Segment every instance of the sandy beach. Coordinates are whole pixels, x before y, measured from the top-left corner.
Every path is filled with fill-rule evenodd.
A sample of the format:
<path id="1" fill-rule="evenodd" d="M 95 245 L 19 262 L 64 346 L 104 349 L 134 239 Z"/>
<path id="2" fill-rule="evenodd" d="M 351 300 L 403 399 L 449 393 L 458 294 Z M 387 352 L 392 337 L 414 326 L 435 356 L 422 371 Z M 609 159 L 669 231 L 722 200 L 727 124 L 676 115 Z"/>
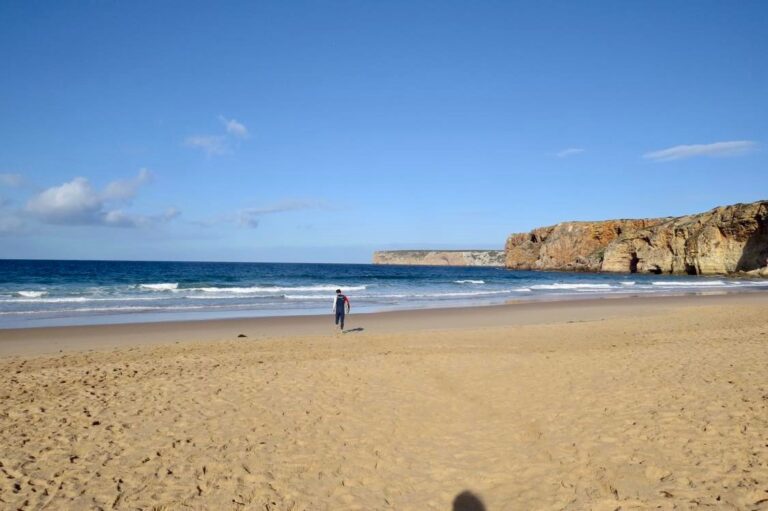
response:
<path id="1" fill-rule="evenodd" d="M 748 293 L 736 295 L 593 300 L 351 315 L 346 335 L 334 335 L 329 316 L 10 330 L 0 330 L 0 509 L 151 509 L 322 510 L 327 509 L 498 510 L 768 509 L 768 294 Z M 472 507 L 456 496 L 470 490 L 484 505 Z"/>

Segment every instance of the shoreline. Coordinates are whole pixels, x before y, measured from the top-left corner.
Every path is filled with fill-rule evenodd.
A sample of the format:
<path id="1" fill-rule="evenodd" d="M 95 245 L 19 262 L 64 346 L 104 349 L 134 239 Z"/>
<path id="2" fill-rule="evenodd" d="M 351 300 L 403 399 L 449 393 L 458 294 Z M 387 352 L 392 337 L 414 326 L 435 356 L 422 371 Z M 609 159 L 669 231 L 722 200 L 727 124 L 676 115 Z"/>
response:
<path id="1" fill-rule="evenodd" d="M 484 267 L 436 267 L 375 265 L 273 264 L 218 264 L 196 263 L 191 266 L 173 262 L 133 262 L 113 261 L 88 264 L 82 261 L 24 261 L 9 265 L 0 260 L 0 272 L 5 278 L 0 288 L 0 331 L 31 328 L 236 319 L 326 314 L 332 291 L 342 287 L 352 300 L 355 314 L 418 309 L 480 307 L 518 301 L 565 301 L 615 297 L 652 296 L 768 291 L 768 281 L 726 276 L 692 276 L 513 270 Z M 90 277 L 94 264 L 102 276 L 95 280 Z"/>
<path id="2" fill-rule="evenodd" d="M 638 295 L 607 296 L 581 299 L 509 301 L 505 304 L 399 310 L 349 314 L 345 337 L 376 333 L 392 333 L 431 330 L 448 330 L 597 321 L 609 318 L 659 314 L 674 308 L 720 305 L 768 305 L 768 291 L 751 291 L 734 293 L 642 296 Z M 258 340 L 279 338 L 334 335 L 336 331 L 330 314 L 317 315 L 302 315 L 105 324 L 72 326 L 54 326 L 0 329 L 0 357 L 42 355 L 55 353 L 193 341 Z"/>
<path id="3" fill-rule="evenodd" d="M 324 306 L 310 308 L 278 309 L 273 310 L 261 309 L 235 309 L 216 311 L 211 310 L 195 312 L 165 311 L 146 311 L 120 314 L 110 313 L 88 316 L 65 316 L 31 319 L 28 327 L 15 324 L 5 325 L 0 322 L 0 334 L 5 331 L 16 331 L 32 329 L 127 325 L 141 325 L 159 323 L 176 323 L 291 318 L 326 315 Z M 356 306 L 354 314 L 360 315 L 436 310 L 494 307 L 512 304 L 597 301 L 618 299 L 687 297 L 694 296 L 718 296 L 738 294 L 768 293 L 768 281 L 765 287 L 737 288 L 666 289 L 651 293 L 626 289 L 625 292 L 604 293 L 597 291 L 586 293 L 545 294 L 533 296 L 528 294 L 507 295 L 506 299 L 485 297 L 474 300 L 438 302 L 425 302 L 417 306 L 405 307 L 399 305 L 368 305 Z"/>

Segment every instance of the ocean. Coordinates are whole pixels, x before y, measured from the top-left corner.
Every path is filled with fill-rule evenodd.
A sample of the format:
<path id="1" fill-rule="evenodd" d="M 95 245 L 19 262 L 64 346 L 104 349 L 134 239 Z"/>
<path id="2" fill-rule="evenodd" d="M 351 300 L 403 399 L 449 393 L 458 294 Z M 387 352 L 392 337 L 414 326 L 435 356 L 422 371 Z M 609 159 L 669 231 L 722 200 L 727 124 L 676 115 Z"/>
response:
<path id="1" fill-rule="evenodd" d="M 498 304 L 523 300 L 543 300 L 632 295 L 742 292 L 768 289 L 768 281 L 712 277 L 512 271 L 500 268 L 385 266 L 358 264 L 304 264 L 258 263 L 77 261 L 0 260 L 0 328 L 51 326 L 329 313 L 335 289 L 340 288 L 350 299 L 354 312 Z"/>

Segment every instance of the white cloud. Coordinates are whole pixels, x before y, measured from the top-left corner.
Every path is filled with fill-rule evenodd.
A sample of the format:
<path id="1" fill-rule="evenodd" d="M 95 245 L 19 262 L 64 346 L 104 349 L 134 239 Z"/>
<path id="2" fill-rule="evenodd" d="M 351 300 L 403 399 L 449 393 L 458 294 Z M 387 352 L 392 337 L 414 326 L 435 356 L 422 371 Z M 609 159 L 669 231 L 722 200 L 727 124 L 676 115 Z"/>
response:
<path id="1" fill-rule="evenodd" d="M 115 208 L 116 203 L 125 202 L 135 197 L 139 187 L 151 178 L 151 174 L 143 168 L 135 179 L 115 181 L 108 184 L 103 192 L 95 191 L 86 178 L 78 177 L 67 183 L 49 188 L 31 198 L 26 205 L 24 212 L 45 223 L 57 225 L 100 225 L 116 227 L 143 227 L 169 221 L 178 216 L 179 212 L 172 208 L 160 215 L 137 215 L 126 213 L 120 209 Z"/>
<path id="2" fill-rule="evenodd" d="M 136 177 L 132 179 L 115 181 L 108 184 L 102 196 L 106 200 L 130 200 L 135 196 L 141 186 L 152 180 L 152 174 L 146 169 L 141 169 Z"/>
<path id="3" fill-rule="evenodd" d="M 104 205 L 102 200 L 90 185 L 87 179 L 78 177 L 71 181 L 56 187 L 49 188 L 29 200 L 26 207 L 27 211 L 47 223 L 64 224 L 87 224 L 98 223 L 98 219 L 102 214 Z"/>
<path id="4" fill-rule="evenodd" d="M 189 137 L 184 141 L 186 146 L 202 150 L 209 156 L 226 154 L 230 152 L 224 136 L 214 135 L 198 135 Z"/>
<path id="5" fill-rule="evenodd" d="M 248 138 L 249 134 L 247 129 L 245 125 L 241 123 L 234 119 L 227 119 L 223 116 L 219 116 L 219 120 L 223 123 L 226 129 L 227 133 L 237 138 L 243 139 Z"/>
<path id="6" fill-rule="evenodd" d="M 12 187 L 17 187 L 22 185 L 23 181 L 23 177 L 21 174 L 13 173 L 0 173 L 0 184 L 5 186 Z"/>
<path id="7" fill-rule="evenodd" d="M 568 148 L 556 153 L 556 156 L 560 158 L 564 158 L 572 156 L 586 152 L 585 151 L 585 149 L 581 148 Z"/>
<path id="8" fill-rule="evenodd" d="M 754 149 L 758 145 L 753 141 L 727 141 L 707 144 L 680 145 L 660 150 L 649 152 L 643 155 L 643 158 L 655 161 L 670 161 L 701 156 L 710 157 L 719 157 L 736 156 L 744 154 Z"/>

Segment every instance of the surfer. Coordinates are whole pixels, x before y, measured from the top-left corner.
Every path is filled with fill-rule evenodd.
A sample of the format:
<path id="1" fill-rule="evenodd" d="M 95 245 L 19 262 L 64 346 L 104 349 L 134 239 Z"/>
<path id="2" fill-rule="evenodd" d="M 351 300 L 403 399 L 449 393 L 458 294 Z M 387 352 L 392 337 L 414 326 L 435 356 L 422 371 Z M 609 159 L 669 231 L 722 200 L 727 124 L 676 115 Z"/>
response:
<path id="1" fill-rule="evenodd" d="M 348 313 L 350 309 L 350 303 L 347 297 L 343 295 L 340 289 L 336 289 L 336 295 L 334 298 L 332 311 L 335 313 L 335 324 L 339 326 L 342 333 L 344 328 L 345 313 Z"/>

